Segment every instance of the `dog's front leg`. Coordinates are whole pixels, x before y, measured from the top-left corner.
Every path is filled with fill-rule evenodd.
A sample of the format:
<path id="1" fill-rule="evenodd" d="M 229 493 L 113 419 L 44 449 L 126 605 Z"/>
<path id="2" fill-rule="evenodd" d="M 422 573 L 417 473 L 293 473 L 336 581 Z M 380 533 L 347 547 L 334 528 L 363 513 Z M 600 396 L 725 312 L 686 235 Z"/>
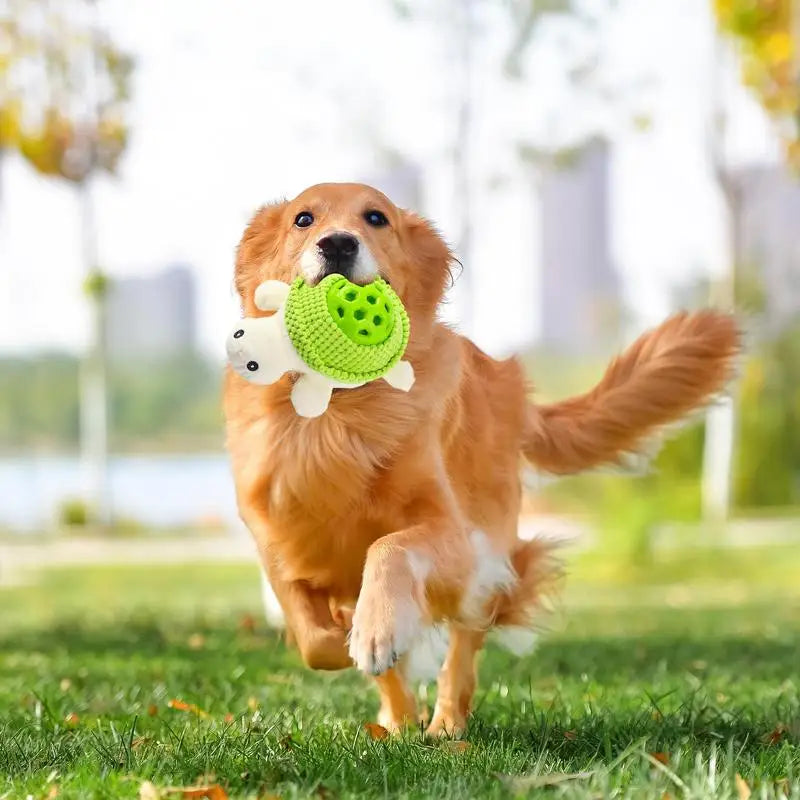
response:
<path id="1" fill-rule="evenodd" d="M 368 674 L 379 675 L 389 669 L 406 653 L 417 638 L 422 623 L 458 613 L 461 594 L 473 569 L 474 557 L 466 531 L 453 517 L 441 516 L 377 539 L 369 548 L 365 564 L 361 589 L 354 613 L 349 649 L 351 658 L 359 669 Z"/>

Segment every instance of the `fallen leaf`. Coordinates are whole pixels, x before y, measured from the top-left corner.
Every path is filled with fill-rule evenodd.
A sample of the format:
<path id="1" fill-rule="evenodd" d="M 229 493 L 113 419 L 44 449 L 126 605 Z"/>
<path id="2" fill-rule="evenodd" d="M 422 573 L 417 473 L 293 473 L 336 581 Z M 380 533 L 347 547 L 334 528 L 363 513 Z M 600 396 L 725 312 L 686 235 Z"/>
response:
<path id="1" fill-rule="evenodd" d="M 173 788 L 167 789 L 172 793 L 178 793 L 181 798 L 208 798 L 208 800 L 228 800 L 228 794 L 219 783 L 211 785 L 191 787 Z"/>
<path id="2" fill-rule="evenodd" d="M 462 753 L 467 751 L 472 747 L 471 743 L 464 740 L 446 740 L 441 743 L 442 749 L 447 750 L 453 753 Z"/>
<path id="3" fill-rule="evenodd" d="M 650 755 L 655 760 L 664 765 L 668 765 L 670 760 L 668 754 L 664 752 L 651 752 Z"/>
<path id="4" fill-rule="evenodd" d="M 735 784 L 739 800 L 749 800 L 752 790 L 748 784 L 739 773 L 736 773 L 735 778 Z"/>
<path id="5" fill-rule="evenodd" d="M 563 733 L 564 738 L 571 741 L 577 739 L 577 735 L 576 731 L 572 730 L 568 730 Z"/>
<path id="6" fill-rule="evenodd" d="M 254 617 L 250 614 L 245 613 L 240 619 L 239 622 L 239 628 L 243 631 L 249 633 L 254 633 L 256 625 Z"/>
<path id="7" fill-rule="evenodd" d="M 774 745 L 780 742 L 788 731 L 787 727 L 781 723 L 776 726 L 774 730 L 767 734 L 763 738 L 764 742 L 769 745 Z"/>
<path id="8" fill-rule="evenodd" d="M 148 736 L 134 738 L 131 743 L 131 749 L 135 750 L 147 744 L 153 740 L 153 738 Z"/>
<path id="9" fill-rule="evenodd" d="M 228 793 L 218 784 L 193 786 L 187 787 L 157 787 L 148 780 L 141 784 L 139 792 L 139 800 L 166 800 L 171 797 L 184 798 L 207 798 L 207 800 L 228 800 Z"/>
<path id="10" fill-rule="evenodd" d="M 70 712 L 65 716 L 64 720 L 65 724 L 69 727 L 75 727 L 79 723 L 80 719 L 78 715 L 74 712 Z"/>
<path id="11" fill-rule="evenodd" d="M 389 737 L 389 731 L 384 727 L 376 723 L 365 723 L 363 727 L 371 739 L 376 740 L 382 740 Z"/>
<path id="12" fill-rule="evenodd" d="M 172 699 L 167 702 L 168 707 L 175 710 L 193 713 L 201 717 L 208 717 L 209 713 L 201 709 L 197 706 L 178 699 Z"/>
<path id="13" fill-rule="evenodd" d="M 586 772 L 566 773 L 551 773 L 536 775 L 500 776 L 515 791 L 521 791 L 529 789 L 556 785 L 570 781 L 587 779 L 595 775 L 594 771 L 584 771 Z"/>
<path id="14" fill-rule="evenodd" d="M 148 715 L 152 717 L 157 715 L 158 711 L 158 707 L 154 704 L 150 704 L 147 709 L 147 711 Z"/>
<path id="15" fill-rule="evenodd" d="M 70 689 L 72 684 L 69 678 L 66 677 L 61 679 L 59 686 L 62 692 L 66 692 Z"/>
<path id="16" fill-rule="evenodd" d="M 195 650 L 199 650 L 204 648 L 206 643 L 206 639 L 204 635 L 200 633 L 194 633 L 189 637 L 188 641 L 188 645 L 190 649 Z"/>

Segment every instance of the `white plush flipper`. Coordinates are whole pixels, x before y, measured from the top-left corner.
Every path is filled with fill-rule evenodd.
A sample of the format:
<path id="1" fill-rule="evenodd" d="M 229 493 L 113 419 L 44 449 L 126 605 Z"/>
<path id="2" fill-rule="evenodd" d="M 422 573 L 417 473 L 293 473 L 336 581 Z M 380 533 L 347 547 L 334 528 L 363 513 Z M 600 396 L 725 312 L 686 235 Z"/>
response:
<path id="1" fill-rule="evenodd" d="M 354 388 L 364 383 L 342 383 L 313 370 L 300 356 L 290 338 L 285 321 L 285 306 L 291 287 L 282 281 L 268 280 L 257 286 L 254 295 L 255 306 L 262 311 L 274 311 L 274 315 L 243 318 L 230 333 L 226 345 L 229 362 L 233 370 L 251 383 L 265 385 L 276 383 L 287 372 L 300 373 L 291 391 L 290 399 L 298 415 L 309 418 L 317 417 L 324 413 L 330 402 L 333 388 Z M 409 391 L 414 383 L 414 370 L 408 361 L 400 361 L 383 376 L 389 385 L 400 390 Z"/>
<path id="2" fill-rule="evenodd" d="M 290 291 L 290 286 L 283 281 L 275 280 L 269 280 L 260 284 L 255 290 L 254 299 L 256 307 L 263 311 L 276 311 L 286 299 Z"/>
<path id="3" fill-rule="evenodd" d="M 333 385 L 331 381 L 323 376 L 312 373 L 305 373 L 298 378 L 291 392 L 291 401 L 298 415 L 309 418 L 317 417 L 324 413 L 330 403 Z"/>
<path id="4" fill-rule="evenodd" d="M 413 367 L 408 361 L 402 360 L 397 363 L 383 376 L 387 383 L 394 388 L 407 392 L 412 388 L 415 378 Z"/>

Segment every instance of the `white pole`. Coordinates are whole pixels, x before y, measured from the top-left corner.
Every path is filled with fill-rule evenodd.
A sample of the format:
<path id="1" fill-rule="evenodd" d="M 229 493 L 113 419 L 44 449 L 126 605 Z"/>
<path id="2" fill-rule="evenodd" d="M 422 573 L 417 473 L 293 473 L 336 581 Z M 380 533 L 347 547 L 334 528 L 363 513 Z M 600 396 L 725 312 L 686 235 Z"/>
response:
<path id="1" fill-rule="evenodd" d="M 78 188 L 84 264 L 87 278 L 86 292 L 90 308 L 89 337 L 86 355 L 81 365 L 80 384 L 80 428 L 84 478 L 92 519 L 103 528 L 111 523 L 111 511 L 108 474 L 107 413 L 107 389 L 105 331 L 105 288 L 102 284 L 97 263 L 95 222 L 90 179 L 88 175 Z"/>

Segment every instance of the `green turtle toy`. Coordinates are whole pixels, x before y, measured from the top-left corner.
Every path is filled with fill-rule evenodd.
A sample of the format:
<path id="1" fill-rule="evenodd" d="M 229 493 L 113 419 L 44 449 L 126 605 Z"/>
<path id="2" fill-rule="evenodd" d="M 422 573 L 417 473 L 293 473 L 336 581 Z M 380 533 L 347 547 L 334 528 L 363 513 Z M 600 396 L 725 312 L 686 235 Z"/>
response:
<path id="1" fill-rule="evenodd" d="M 288 371 L 301 374 L 291 390 L 291 401 L 297 413 L 305 417 L 317 417 L 327 409 L 333 388 L 354 388 L 383 377 L 393 388 L 409 391 L 414 381 L 413 368 L 408 361 L 401 360 L 407 346 L 410 332 L 408 316 L 399 298 L 386 281 L 379 278 L 363 286 L 355 284 L 338 274 L 330 274 L 313 287 L 300 277 L 290 286 L 282 281 L 270 280 L 259 285 L 255 293 L 255 306 L 263 311 L 275 311 L 270 317 L 244 318 L 234 329 L 227 339 L 227 354 L 234 371 L 253 383 L 272 384 Z"/>

